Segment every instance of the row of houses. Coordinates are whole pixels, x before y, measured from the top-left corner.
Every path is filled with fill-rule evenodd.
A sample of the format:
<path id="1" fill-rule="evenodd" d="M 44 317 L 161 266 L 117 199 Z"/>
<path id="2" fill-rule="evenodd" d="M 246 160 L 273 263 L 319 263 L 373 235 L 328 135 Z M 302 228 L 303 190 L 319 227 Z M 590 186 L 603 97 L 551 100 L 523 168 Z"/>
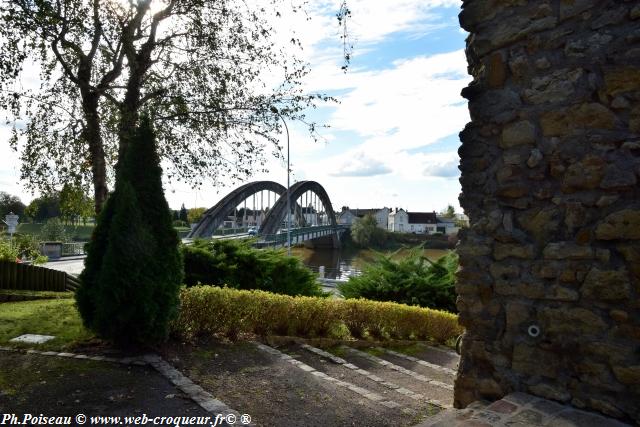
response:
<path id="1" fill-rule="evenodd" d="M 228 216 L 222 227 L 226 228 L 255 227 L 260 227 L 264 220 L 269 210 L 253 210 L 249 208 L 240 208 L 232 215 Z M 304 221 L 307 226 L 316 226 L 330 223 L 325 211 L 318 211 L 312 206 L 299 208 L 297 213 L 292 216 L 292 228 L 297 223 L 300 215 L 304 216 Z"/>
<path id="2" fill-rule="evenodd" d="M 377 209 L 351 209 L 344 205 L 337 215 L 338 224 L 350 225 L 367 215 L 373 216 L 380 228 L 393 232 L 424 234 L 442 233 L 448 235 L 457 233 L 459 227 L 456 225 L 467 220 L 463 215 L 456 218 L 449 218 L 438 215 L 434 212 L 410 212 L 400 208 L 391 209 L 386 207 Z M 253 226 L 260 227 L 267 213 L 267 210 L 256 210 L 240 208 L 232 215 L 228 217 L 224 224 L 224 228 L 252 227 Z M 307 226 L 313 226 L 330 223 L 325 212 L 319 212 L 312 206 L 299 208 L 297 215 L 292 218 L 296 223 L 296 216 L 303 215 Z"/>
<path id="3" fill-rule="evenodd" d="M 398 232 L 422 234 L 429 234 L 440 233 L 448 235 L 457 233 L 459 229 L 457 223 L 463 222 L 467 219 L 463 215 L 456 218 L 447 218 L 436 214 L 436 212 L 408 212 L 401 208 L 390 209 L 386 207 L 378 209 L 351 209 L 347 206 L 343 206 L 339 214 L 337 220 L 339 224 L 350 225 L 367 215 L 371 215 L 376 219 L 378 226 L 391 232 Z"/>

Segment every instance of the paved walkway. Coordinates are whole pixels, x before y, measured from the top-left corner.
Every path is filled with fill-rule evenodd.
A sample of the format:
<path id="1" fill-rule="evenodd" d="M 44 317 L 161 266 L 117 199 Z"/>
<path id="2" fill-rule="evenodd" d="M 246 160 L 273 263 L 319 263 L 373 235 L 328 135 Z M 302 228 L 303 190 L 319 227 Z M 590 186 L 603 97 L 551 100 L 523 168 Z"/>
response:
<path id="1" fill-rule="evenodd" d="M 84 268 L 84 262 L 85 256 L 78 256 L 76 257 L 62 258 L 58 260 L 53 260 L 43 265 L 43 267 L 51 269 L 65 272 L 76 276 L 80 274 Z"/>
<path id="2" fill-rule="evenodd" d="M 516 392 L 486 406 L 476 402 L 463 410 L 452 409 L 444 411 L 416 427 L 499 427 L 503 426 L 518 427 L 626 427 L 630 425 L 593 413 L 580 410 L 573 407 L 533 396 L 528 394 Z"/>

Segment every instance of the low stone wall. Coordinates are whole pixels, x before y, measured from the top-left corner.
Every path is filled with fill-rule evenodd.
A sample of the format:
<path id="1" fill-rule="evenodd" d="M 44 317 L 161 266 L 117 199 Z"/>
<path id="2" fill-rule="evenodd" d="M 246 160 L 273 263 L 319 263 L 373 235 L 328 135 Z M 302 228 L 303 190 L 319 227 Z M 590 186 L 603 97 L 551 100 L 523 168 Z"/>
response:
<path id="1" fill-rule="evenodd" d="M 471 227 L 462 233 L 458 249 L 461 265 L 457 285 L 460 322 L 467 328 L 455 394 L 456 406 L 463 407 L 477 399 L 497 399 L 513 391 L 522 391 L 640 423 L 640 194 L 638 179 L 640 175 L 640 5 L 637 1 L 585 0 L 464 0 L 459 22 L 470 34 L 466 44 L 469 69 L 475 80 L 462 92 L 468 100 L 472 120 L 461 133 L 461 204 L 470 218 Z"/>

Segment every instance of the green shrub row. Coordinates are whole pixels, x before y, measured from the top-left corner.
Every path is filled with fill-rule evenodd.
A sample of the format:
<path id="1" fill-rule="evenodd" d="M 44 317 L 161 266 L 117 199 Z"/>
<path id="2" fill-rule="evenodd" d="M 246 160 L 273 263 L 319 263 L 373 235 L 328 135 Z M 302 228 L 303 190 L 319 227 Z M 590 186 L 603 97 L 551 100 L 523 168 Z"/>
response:
<path id="1" fill-rule="evenodd" d="M 288 257 L 283 249 L 257 249 L 252 247 L 252 240 L 229 240 L 215 239 L 213 240 L 195 240 L 192 245 L 182 247 L 185 277 L 184 281 L 187 286 L 202 284 L 221 286 L 227 286 L 238 289 L 258 289 L 275 293 L 291 295 L 322 296 L 323 292 L 313 272 L 304 266 L 298 258 Z"/>
<path id="2" fill-rule="evenodd" d="M 254 333 L 260 335 L 287 335 L 305 337 L 363 338 L 368 336 L 378 339 L 409 339 L 432 340 L 442 343 L 462 333 L 457 321 L 457 316 L 448 312 L 389 302 L 378 302 L 361 299 L 346 300 L 312 297 L 282 295 L 256 290 L 249 291 L 209 286 L 195 286 L 181 290 L 181 307 L 178 318 L 173 322 L 172 331 L 186 340 L 201 336 L 219 334 L 235 340 L 239 333 Z"/>
<path id="3" fill-rule="evenodd" d="M 391 301 L 411 305 L 415 305 L 454 312 L 456 311 L 455 274 L 458 268 L 458 257 L 453 251 L 434 262 L 424 256 L 422 249 L 418 247 L 413 249 L 408 256 L 398 260 L 393 259 L 393 255 L 380 255 L 375 262 L 365 266 L 361 275 L 350 278 L 348 282 L 339 285 L 338 289 L 345 298 L 362 298 L 378 301 Z"/>

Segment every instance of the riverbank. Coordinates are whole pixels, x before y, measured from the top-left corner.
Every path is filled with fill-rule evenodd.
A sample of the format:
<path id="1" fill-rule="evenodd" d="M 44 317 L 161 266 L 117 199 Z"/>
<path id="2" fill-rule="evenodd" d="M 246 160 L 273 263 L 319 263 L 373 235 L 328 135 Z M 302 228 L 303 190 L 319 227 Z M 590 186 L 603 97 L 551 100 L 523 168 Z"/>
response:
<path id="1" fill-rule="evenodd" d="M 318 271 L 323 266 L 325 277 L 330 279 L 345 280 L 350 276 L 359 275 L 360 271 L 367 265 L 375 262 L 380 255 L 390 256 L 395 260 L 406 258 L 413 249 L 410 247 L 404 247 L 394 250 L 390 249 L 378 250 L 367 248 L 357 248 L 352 245 L 350 245 L 337 249 L 311 249 L 301 246 L 292 248 L 292 254 L 302 260 L 303 263 L 314 271 Z M 423 249 L 423 255 L 430 260 L 434 261 L 447 254 L 450 250 L 442 249 Z"/>

